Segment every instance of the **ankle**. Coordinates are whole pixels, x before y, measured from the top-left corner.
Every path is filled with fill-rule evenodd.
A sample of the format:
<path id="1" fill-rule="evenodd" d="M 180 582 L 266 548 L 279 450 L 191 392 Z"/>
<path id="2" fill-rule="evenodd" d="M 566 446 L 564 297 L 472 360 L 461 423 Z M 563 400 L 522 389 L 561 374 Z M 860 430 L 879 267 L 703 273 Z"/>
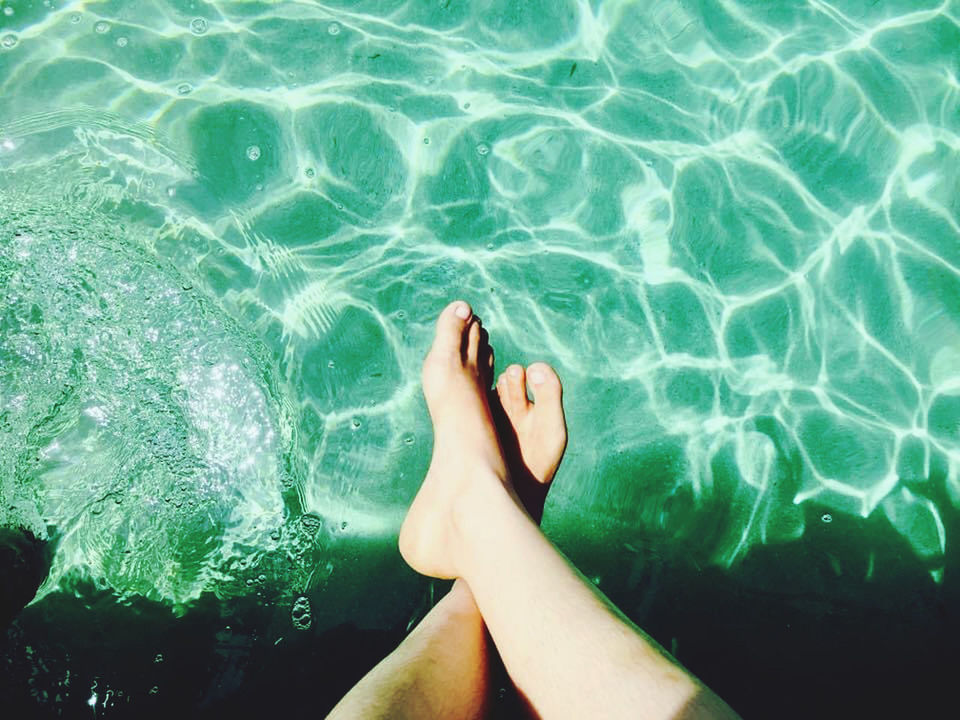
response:
<path id="1" fill-rule="evenodd" d="M 454 501 L 450 517 L 451 552 L 455 560 L 459 577 L 465 578 L 469 584 L 469 566 L 473 555 L 478 551 L 483 551 L 491 546 L 491 534 L 499 533 L 514 515 L 526 516 L 526 514 L 508 481 L 489 471 L 483 471 L 483 475 L 476 478 L 466 486 Z"/>

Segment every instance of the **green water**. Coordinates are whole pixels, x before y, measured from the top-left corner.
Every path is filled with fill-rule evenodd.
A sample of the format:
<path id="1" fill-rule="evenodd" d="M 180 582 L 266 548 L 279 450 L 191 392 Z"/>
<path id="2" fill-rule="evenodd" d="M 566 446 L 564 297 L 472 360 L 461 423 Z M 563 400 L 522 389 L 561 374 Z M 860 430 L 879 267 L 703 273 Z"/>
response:
<path id="1" fill-rule="evenodd" d="M 429 463 L 432 434 L 418 382 L 438 309 L 457 296 L 470 301 L 490 332 L 498 365 L 549 361 L 564 379 L 570 443 L 543 521 L 549 534 L 641 624 L 659 623 L 665 646 L 711 603 L 667 623 L 657 611 L 673 592 L 706 576 L 784 601 L 878 603 L 897 588 L 913 598 L 951 591 L 960 474 L 960 3 L 948 2 L 788 2 L 357 0 L 353 2 L 2 2 L 0 41 L 0 526 L 26 528 L 56 551 L 30 611 L 53 625 L 66 600 L 169 609 L 176 618 L 264 611 L 256 640 L 267 644 L 352 622 L 366 628 L 405 628 L 423 591 L 394 550 L 399 525 Z M 78 703 L 139 650 L 126 647 L 126 661 L 94 656 L 85 660 L 84 683 L 57 702 Z M 9 658 L 40 642 L 50 626 L 27 621 Z M 693 669 L 707 677 L 723 664 L 709 656 Z M 29 701 L 54 709 L 53 692 Z"/>

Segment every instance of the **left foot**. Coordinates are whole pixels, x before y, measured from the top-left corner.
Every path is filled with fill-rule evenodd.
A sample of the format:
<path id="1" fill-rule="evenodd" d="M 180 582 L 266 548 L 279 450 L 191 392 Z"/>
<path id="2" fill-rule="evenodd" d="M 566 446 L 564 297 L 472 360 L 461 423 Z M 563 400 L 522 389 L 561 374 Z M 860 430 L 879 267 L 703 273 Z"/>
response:
<path id="1" fill-rule="evenodd" d="M 549 486 L 561 462 L 567 444 L 567 434 L 562 403 L 562 385 L 556 373 L 547 363 L 537 362 L 525 369 L 519 364 L 510 365 L 498 378 L 495 393 L 491 393 L 491 406 L 513 485 L 524 506 L 535 522 L 540 523 Z M 527 386 L 529 382 L 534 399 L 532 403 L 527 399 Z M 492 347 L 489 364 L 492 371 Z"/>

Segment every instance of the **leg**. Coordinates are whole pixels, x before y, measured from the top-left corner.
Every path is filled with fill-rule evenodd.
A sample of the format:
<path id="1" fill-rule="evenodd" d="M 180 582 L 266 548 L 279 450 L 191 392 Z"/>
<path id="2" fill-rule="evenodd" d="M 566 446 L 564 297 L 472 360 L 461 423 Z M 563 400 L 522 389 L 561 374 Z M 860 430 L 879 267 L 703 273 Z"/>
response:
<path id="1" fill-rule="evenodd" d="M 469 589 L 464 581 L 458 580 L 450 591 L 427 615 L 394 652 L 382 661 L 347 694 L 328 716 L 329 720 L 368 719 L 398 720 L 432 718 L 471 719 L 484 717 L 487 704 L 488 664 L 486 641 L 483 623 Z"/>
<path id="2" fill-rule="evenodd" d="M 451 590 L 394 652 L 382 661 L 355 686 L 334 709 L 328 718 L 477 718 L 485 716 L 490 702 L 488 648 L 482 619 L 467 584 L 458 579 Z M 559 395 L 533 406 L 527 401 L 523 367 L 513 364 L 498 380 L 495 392 L 490 392 L 490 405 L 496 419 L 497 431 L 507 451 L 509 465 L 528 512 L 539 520 L 548 488 L 561 461 L 566 444 L 566 432 Z M 489 388 L 494 364 L 492 349 L 488 346 L 480 365 L 484 369 L 483 387 Z M 542 366 L 539 371 L 553 376 L 550 367 Z"/>
<path id="3" fill-rule="evenodd" d="M 455 313 L 463 302 L 449 305 L 438 319 L 437 337 L 424 366 L 424 389 L 435 430 L 434 457 L 427 475 L 401 529 L 400 550 L 409 564 L 419 571 L 437 577 L 461 577 L 466 580 L 514 683 L 543 718 L 735 718 L 734 713 L 606 600 L 545 537 L 527 513 L 511 480 L 476 365 L 482 346 L 480 333 Z M 536 400 L 562 391 L 553 377 L 534 390 Z"/>

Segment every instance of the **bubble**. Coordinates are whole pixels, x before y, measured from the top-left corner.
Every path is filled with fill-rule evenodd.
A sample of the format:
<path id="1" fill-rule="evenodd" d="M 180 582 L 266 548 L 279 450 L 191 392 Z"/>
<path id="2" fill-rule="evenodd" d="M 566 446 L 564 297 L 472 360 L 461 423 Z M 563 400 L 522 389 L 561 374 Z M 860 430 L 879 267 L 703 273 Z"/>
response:
<path id="1" fill-rule="evenodd" d="M 423 142 L 425 145 L 429 145 L 430 143 L 430 139 L 429 137 L 425 137 L 423 140 Z"/>
<path id="2" fill-rule="evenodd" d="M 11 33 L 0 38 L 0 45 L 5 49 L 10 49 L 16 46 L 18 42 L 18 35 Z"/>
<path id="3" fill-rule="evenodd" d="M 463 110 L 467 110 L 470 109 L 471 105 L 471 103 L 470 102 L 466 102 L 463 107 L 465 109 Z"/>
<path id="4" fill-rule="evenodd" d="M 3 9 L 3 11 L 4 15 L 8 16 L 8 17 L 13 15 L 14 14 L 14 10 L 13 8 L 8 6 Z"/>
<path id="5" fill-rule="evenodd" d="M 75 12 L 70 15 L 69 20 L 72 24 L 78 24 L 81 20 L 81 14 Z"/>
<path id="6" fill-rule="evenodd" d="M 338 35 L 341 31 L 341 24 L 335 21 L 330 23 L 329 24 L 327 30 L 329 34 L 333 36 Z"/>
<path id="7" fill-rule="evenodd" d="M 341 524 L 341 529 L 342 531 L 347 529 L 348 525 L 347 521 L 343 521 Z"/>
<path id="8" fill-rule="evenodd" d="M 307 168 L 305 172 L 306 176 L 309 178 L 311 178 L 315 177 L 315 170 L 312 168 Z"/>
<path id="9" fill-rule="evenodd" d="M 298 630 L 308 630 L 312 623 L 312 609 L 309 599 L 304 596 L 300 596 L 295 601 L 291 611 L 291 618 L 294 628 Z"/>
<path id="10" fill-rule="evenodd" d="M 278 529 L 276 529 L 270 533 L 270 538 L 275 541 L 276 541 L 280 540 L 281 536 L 281 531 Z"/>
<path id="11" fill-rule="evenodd" d="M 190 31 L 196 35 L 201 35 L 205 33 L 208 29 L 208 25 L 207 21 L 203 18 L 197 18 L 191 19 L 190 26 Z"/>
<path id="12" fill-rule="evenodd" d="M 412 445 L 415 441 L 415 437 L 413 433 L 406 433 L 403 437 L 403 442 L 408 445 Z"/>
<path id="13" fill-rule="evenodd" d="M 476 151 L 478 155 L 482 156 L 486 156 L 490 151 L 490 147 L 488 144 L 481 142 L 476 145 Z"/>
<path id="14" fill-rule="evenodd" d="M 117 46 L 122 47 L 123 47 L 127 46 L 128 42 L 128 38 L 127 38 L 123 36 L 117 38 L 116 42 Z"/>
<path id="15" fill-rule="evenodd" d="M 352 428 L 355 430 L 360 428 L 362 424 L 360 418 L 356 417 L 354 417 L 351 422 Z"/>
<path id="16" fill-rule="evenodd" d="M 176 89 L 178 94 L 182 96 L 191 93 L 193 89 L 191 83 L 183 82 L 178 85 Z"/>
<path id="17" fill-rule="evenodd" d="M 832 515 L 828 513 L 826 513 L 821 516 L 821 521 L 824 523 L 831 523 L 833 520 Z"/>
<path id="18" fill-rule="evenodd" d="M 335 361 L 331 360 L 329 361 L 328 362 L 327 367 L 332 369 L 333 368 L 335 367 Z"/>
<path id="19" fill-rule="evenodd" d="M 249 160 L 254 161 L 258 160 L 261 155 L 261 151 L 259 147 L 260 146 L 252 145 L 246 149 L 246 156 Z"/>
<path id="20" fill-rule="evenodd" d="M 323 528 L 323 520 L 318 515 L 311 513 L 305 513 L 299 519 L 302 530 L 309 535 L 315 535 Z"/>
<path id="21" fill-rule="evenodd" d="M 157 664 L 162 663 L 164 658 L 162 654 L 161 653 L 157 653 L 154 658 L 154 663 Z"/>
<path id="22" fill-rule="evenodd" d="M 101 515 L 104 510 L 104 506 L 102 502 L 97 502 L 92 506 L 91 510 L 91 514 L 96 515 Z"/>
<path id="23" fill-rule="evenodd" d="M 105 21 L 98 21 L 94 26 L 95 32 L 99 34 L 104 34 L 110 31 L 111 27 L 109 23 Z"/>
<path id="24" fill-rule="evenodd" d="M 168 187 L 166 192 L 169 197 L 174 197 L 176 194 L 176 188 L 172 186 Z"/>

